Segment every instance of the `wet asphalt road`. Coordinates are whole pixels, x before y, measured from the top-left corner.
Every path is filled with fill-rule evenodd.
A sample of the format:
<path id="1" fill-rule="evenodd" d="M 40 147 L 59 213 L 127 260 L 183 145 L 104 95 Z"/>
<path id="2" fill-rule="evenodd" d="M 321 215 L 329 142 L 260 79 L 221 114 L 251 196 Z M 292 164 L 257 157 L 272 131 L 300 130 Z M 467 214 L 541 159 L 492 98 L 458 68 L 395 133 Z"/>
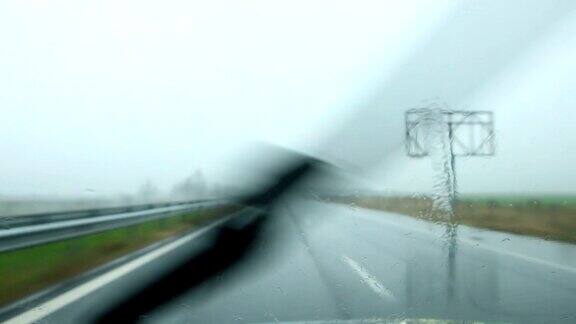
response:
<path id="1" fill-rule="evenodd" d="M 157 311 L 142 318 L 145 322 L 180 323 L 225 323 L 293 321 L 324 321 L 370 319 L 427 318 L 443 319 L 548 323 L 576 322 L 576 250 L 574 246 L 502 233 L 460 227 L 452 247 L 443 226 L 393 214 L 324 203 L 302 203 L 282 207 L 278 224 L 268 238 L 270 243 L 262 246 L 259 253 L 239 269 L 222 277 L 220 284 L 204 287 L 181 297 Z M 201 248 L 206 242 L 195 238 L 172 252 L 145 265 L 77 300 L 66 302 L 39 321 L 45 323 L 64 323 L 81 322 L 92 312 L 106 306 L 134 283 L 159 272 L 182 252 Z M 452 248 L 453 257 L 451 262 L 448 253 Z"/>

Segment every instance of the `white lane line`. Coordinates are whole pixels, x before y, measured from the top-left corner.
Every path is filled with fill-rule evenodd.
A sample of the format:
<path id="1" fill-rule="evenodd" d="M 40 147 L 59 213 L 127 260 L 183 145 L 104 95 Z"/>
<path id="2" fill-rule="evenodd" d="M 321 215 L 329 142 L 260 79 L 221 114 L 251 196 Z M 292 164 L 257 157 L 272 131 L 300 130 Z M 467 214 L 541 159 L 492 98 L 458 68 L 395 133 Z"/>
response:
<path id="1" fill-rule="evenodd" d="M 342 260 L 354 270 L 360 277 L 363 283 L 364 283 L 374 292 L 385 300 L 394 302 L 397 300 L 393 293 L 380 282 L 378 281 L 376 277 L 371 274 L 363 267 L 355 261 L 347 256 L 343 255 Z"/>
<path id="2" fill-rule="evenodd" d="M 571 267 L 552 262 L 518 253 L 507 250 L 486 245 L 473 240 L 462 238 L 457 238 L 457 242 L 465 243 L 484 250 L 509 256 L 531 263 L 535 263 L 552 268 L 576 274 L 576 268 Z M 402 225 L 389 220 L 386 220 L 375 217 L 370 217 L 359 213 L 354 216 L 357 217 L 361 217 L 367 220 L 404 229 L 434 237 L 434 233 L 424 230 Z M 386 217 L 384 214 L 382 217 Z"/>
<path id="3" fill-rule="evenodd" d="M 62 294 L 30 310 L 20 314 L 4 322 L 5 324 L 30 323 L 36 322 L 50 314 L 74 302 L 117 279 L 167 253 L 200 236 L 228 219 L 229 218 L 225 218 L 166 245 L 161 247 L 108 272 Z"/>

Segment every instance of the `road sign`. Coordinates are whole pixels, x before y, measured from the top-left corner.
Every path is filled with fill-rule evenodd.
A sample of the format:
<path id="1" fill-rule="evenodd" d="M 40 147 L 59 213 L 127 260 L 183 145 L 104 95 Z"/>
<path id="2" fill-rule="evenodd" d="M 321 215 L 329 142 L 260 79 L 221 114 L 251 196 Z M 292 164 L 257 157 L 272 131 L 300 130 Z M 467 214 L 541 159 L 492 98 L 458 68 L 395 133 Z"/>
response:
<path id="1" fill-rule="evenodd" d="M 455 156 L 491 156 L 495 154 L 493 115 L 492 111 L 458 111 L 442 110 L 420 109 L 412 109 L 405 112 L 406 130 L 406 148 L 408 156 L 413 157 L 425 157 L 430 154 L 429 141 L 430 135 L 430 128 L 440 124 L 445 127 L 451 147 L 452 154 Z"/>
<path id="2" fill-rule="evenodd" d="M 439 176 L 441 177 L 440 181 L 436 181 L 438 185 L 435 201 L 439 207 L 447 212 L 452 223 L 457 191 L 455 156 L 491 156 L 495 154 L 493 113 L 489 111 L 457 111 L 434 108 L 423 108 L 407 110 L 405 114 L 406 134 L 406 147 L 407 155 L 411 157 L 420 158 L 432 155 L 434 161 L 441 171 Z"/>

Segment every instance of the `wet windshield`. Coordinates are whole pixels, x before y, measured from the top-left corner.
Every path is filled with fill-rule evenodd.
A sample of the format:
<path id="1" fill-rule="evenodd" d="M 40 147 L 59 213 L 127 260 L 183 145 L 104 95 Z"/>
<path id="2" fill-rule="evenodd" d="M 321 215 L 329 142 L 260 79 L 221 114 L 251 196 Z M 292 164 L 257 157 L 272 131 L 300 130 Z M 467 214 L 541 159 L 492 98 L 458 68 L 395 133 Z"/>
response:
<path id="1" fill-rule="evenodd" d="M 4 121 L 0 131 L 0 282 L 0 319 L 15 323 L 137 320 L 146 322 L 221 323 L 234 322 L 351 321 L 400 322 L 406 320 L 502 322 L 576 322 L 576 172 L 575 109 L 576 4 L 572 0 L 327 2 L 249 2 L 115 1 L 83 2 L 59 1 L 5 1 L 0 4 L 0 105 Z"/>

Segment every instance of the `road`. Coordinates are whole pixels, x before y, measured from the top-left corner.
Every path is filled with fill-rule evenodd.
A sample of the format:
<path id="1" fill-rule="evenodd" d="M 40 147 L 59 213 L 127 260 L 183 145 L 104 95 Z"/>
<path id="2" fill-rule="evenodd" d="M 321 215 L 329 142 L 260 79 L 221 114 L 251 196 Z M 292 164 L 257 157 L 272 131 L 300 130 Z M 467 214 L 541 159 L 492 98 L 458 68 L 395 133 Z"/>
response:
<path id="1" fill-rule="evenodd" d="M 318 203 L 300 203 L 282 207 L 276 230 L 269 235 L 270 244 L 260 247 L 256 257 L 239 269 L 223 276 L 218 284 L 205 287 L 183 296 L 159 310 L 142 318 L 146 322 L 179 323 L 211 323 L 311 321 L 322 322 L 414 318 L 547 323 L 576 322 L 576 246 L 502 233 L 459 227 L 455 241 L 447 240 L 443 226 L 398 215 L 341 205 Z M 66 323 L 79 322 L 94 311 L 106 306 L 134 284 L 162 271 L 163 267 L 183 254 L 203 246 L 202 236 L 209 235 L 209 229 L 178 240 L 151 253 L 146 260 L 136 260 L 90 281 L 58 297 L 15 318 L 12 322 L 37 321 L 44 323 Z"/>

